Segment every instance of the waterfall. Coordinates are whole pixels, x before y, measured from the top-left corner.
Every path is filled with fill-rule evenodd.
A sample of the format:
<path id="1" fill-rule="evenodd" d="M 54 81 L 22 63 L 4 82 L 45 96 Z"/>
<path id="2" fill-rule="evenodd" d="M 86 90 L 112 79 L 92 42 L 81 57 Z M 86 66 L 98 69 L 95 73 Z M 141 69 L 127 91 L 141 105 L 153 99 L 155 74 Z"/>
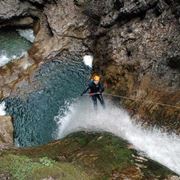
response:
<path id="1" fill-rule="evenodd" d="M 180 137 L 174 134 L 168 135 L 170 134 L 165 133 L 160 130 L 155 128 L 151 129 L 144 129 L 141 125 L 136 123 L 133 119 L 131 119 L 127 112 L 121 108 L 117 107 L 110 102 L 106 102 L 106 109 L 104 110 L 99 107 L 97 112 L 93 110 L 92 105 L 90 101 L 86 96 L 81 99 L 77 100 L 77 102 L 69 106 L 69 110 L 66 113 L 64 117 L 60 116 L 55 117 L 59 127 L 57 134 L 57 138 L 61 138 L 65 136 L 70 133 L 83 130 L 86 131 L 103 131 L 112 133 L 115 135 L 127 140 L 134 146 L 136 150 L 144 152 L 146 156 L 160 163 L 169 168 L 178 174 L 180 174 Z"/>

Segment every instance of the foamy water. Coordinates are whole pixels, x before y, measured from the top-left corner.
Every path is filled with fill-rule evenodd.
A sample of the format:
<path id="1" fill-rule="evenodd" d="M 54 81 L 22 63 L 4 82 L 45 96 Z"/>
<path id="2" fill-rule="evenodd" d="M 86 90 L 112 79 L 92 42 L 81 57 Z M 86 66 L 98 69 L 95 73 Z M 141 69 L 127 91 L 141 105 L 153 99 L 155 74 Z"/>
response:
<path id="1" fill-rule="evenodd" d="M 7 64 L 11 61 L 16 60 L 14 59 L 20 58 L 28 54 L 27 53 L 26 51 L 22 51 L 21 55 L 17 56 L 16 55 L 10 56 L 7 55 L 5 51 L 4 50 L 5 53 L 0 54 L 0 67 L 1 67 Z"/>
<path id="2" fill-rule="evenodd" d="M 6 106 L 4 100 L 0 105 L 0 116 L 2 116 L 6 115 L 6 111 L 5 110 Z"/>
<path id="3" fill-rule="evenodd" d="M 146 130 L 132 120 L 126 111 L 115 106 L 109 101 L 105 110 L 99 108 L 97 112 L 94 111 L 91 102 L 87 97 L 83 97 L 73 104 L 69 106 L 69 110 L 64 117 L 56 117 L 56 122 L 58 118 L 58 122 L 59 126 L 57 138 L 61 138 L 71 133 L 83 130 L 88 131 L 104 131 L 113 133 L 113 134 L 129 141 L 137 150 L 142 151 L 150 158 L 164 165 L 172 170 L 178 174 L 180 174 L 180 137 L 173 134 L 171 135 L 164 133 L 157 129 Z"/>
<path id="4" fill-rule="evenodd" d="M 34 34 L 32 29 L 28 29 L 22 30 L 24 29 L 18 29 L 17 32 L 18 32 L 20 36 L 24 37 L 24 38 L 32 43 L 34 42 L 35 38 Z"/>
<path id="5" fill-rule="evenodd" d="M 12 60 L 6 56 L 7 55 L 1 54 L 0 57 L 0 67 L 4 66 L 6 64 L 10 61 Z"/>

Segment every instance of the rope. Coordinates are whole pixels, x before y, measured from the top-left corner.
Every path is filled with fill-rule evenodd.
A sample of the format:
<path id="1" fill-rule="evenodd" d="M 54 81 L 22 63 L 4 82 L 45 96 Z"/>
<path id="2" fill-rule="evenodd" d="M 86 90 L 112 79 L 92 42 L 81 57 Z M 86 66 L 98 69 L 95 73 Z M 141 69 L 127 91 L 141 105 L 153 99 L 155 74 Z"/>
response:
<path id="1" fill-rule="evenodd" d="M 111 94 L 107 93 L 103 93 L 103 95 L 107 96 L 118 97 L 119 98 L 126 99 L 130 100 L 137 101 L 137 99 L 131 98 L 126 96 L 118 95 Z M 180 109 L 180 106 L 176 106 L 168 104 L 155 102 L 151 101 L 145 101 L 143 102 L 148 103 L 155 104 L 163 106 L 171 107 L 175 108 Z M 88 96 L 91 95 L 89 96 L 94 95 L 98 95 L 102 93 L 92 93 L 88 94 L 83 94 Z"/>

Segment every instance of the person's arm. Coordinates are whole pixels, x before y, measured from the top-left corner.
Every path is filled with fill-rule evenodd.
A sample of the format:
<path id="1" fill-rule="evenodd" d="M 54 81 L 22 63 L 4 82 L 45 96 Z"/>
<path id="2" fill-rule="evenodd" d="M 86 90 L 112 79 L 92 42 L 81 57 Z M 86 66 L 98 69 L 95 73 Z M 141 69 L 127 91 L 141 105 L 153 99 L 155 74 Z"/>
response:
<path id="1" fill-rule="evenodd" d="M 84 94 L 90 89 L 90 86 L 88 86 L 81 94 L 82 97 L 83 95 Z"/>

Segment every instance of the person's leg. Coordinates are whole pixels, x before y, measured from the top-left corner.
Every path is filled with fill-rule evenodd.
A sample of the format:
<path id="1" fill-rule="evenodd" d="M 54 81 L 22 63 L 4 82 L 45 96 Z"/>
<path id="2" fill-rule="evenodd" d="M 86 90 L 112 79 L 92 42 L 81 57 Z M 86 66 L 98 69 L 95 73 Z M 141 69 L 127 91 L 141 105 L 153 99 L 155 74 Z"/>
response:
<path id="1" fill-rule="evenodd" d="M 102 95 L 101 94 L 97 96 L 98 99 L 103 107 L 104 109 L 105 107 L 105 103 Z"/>
<path id="2" fill-rule="evenodd" d="M 93 104 L 95 109 L 97 109 L 97 99 L 96 95 L 93 95 L 92 98 Z"/>

